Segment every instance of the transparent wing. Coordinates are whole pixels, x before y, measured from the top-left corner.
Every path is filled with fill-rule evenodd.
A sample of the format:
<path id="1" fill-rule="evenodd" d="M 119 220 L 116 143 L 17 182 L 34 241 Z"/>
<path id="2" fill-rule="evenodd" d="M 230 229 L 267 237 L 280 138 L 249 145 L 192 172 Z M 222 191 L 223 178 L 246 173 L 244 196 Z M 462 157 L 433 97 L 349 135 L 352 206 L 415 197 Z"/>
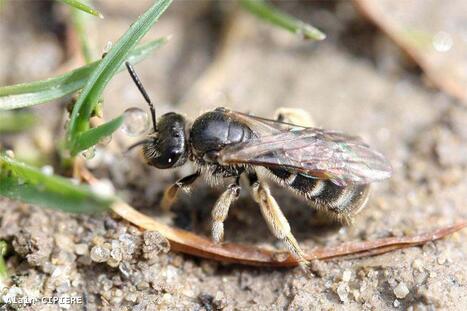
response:
<path id="1" fill-rule="evenodd" d="M 311 128 L 296 127 L 281 123 L 276 126 L 273 120 L 266 120 L 260 127 L 257 123 L 252 129 L 257 136 L 248 142 L 224 148 L 220 154 L 221 162 L 227 164 L 246 164 L 259 165 L 267 167 L 282 167 L 318 178 L 332 180 L 335 184 L 343 186 L 350 184 L 364 184 L 390 177 L 391 173 L 391 167 L 387 160 L 379 153 L 371 149 L 357 137 L 347 135 L 337 132 Z M 254 124 L 257 120 L 253 117 L 248 121 Z M 250 118 L 246 115 L 241 115 L 242 118 Z"/>

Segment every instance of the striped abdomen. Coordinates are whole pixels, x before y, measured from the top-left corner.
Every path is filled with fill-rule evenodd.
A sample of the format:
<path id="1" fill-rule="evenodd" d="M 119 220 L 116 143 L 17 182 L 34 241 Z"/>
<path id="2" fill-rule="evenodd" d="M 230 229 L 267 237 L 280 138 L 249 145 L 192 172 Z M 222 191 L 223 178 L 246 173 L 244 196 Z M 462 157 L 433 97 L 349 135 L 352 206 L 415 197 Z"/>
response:
<path id="1" fill-rule="evenodd" d="M 270 171 L 282 184 L 287 186 L 296 193 L 310 201 L 317 208 L 330 215 L 334 218 L 341 222 L 347 223 L 351 222 L 352 218 L 361 211 L 367 202 L 369 191 L 369 184 L 350 185 L 342 187 L 335 184 L 327 180 L 321 180 L 298 173 L 292 173 L 286 170 L 280 169 L 270 169 Z"/>

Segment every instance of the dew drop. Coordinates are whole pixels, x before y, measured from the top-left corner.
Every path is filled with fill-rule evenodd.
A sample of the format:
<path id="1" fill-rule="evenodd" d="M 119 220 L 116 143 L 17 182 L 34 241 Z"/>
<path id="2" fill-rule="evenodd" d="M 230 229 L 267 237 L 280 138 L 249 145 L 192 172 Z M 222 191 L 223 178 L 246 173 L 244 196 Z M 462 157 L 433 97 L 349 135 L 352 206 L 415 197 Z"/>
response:
<path id="1" fill-rule="evenodd" d="M 95 156 L 96 150 L 94 146 L 82 152 L 81 154 L 84 158 L 88 160 L 93 158 Z"/>
<path id="2" fill-rule="evenodd" d="M 105 146 L 107 146 L 112 140 L 112 135 L 108 135 L 110 136 L 106 136 L 100 140 L 99 144 Z"/>
<path id="3" fill-rule="evenodd" d="M 149 121 L 148 114 L 143 110 L 139 108 L 134 107 L 126 109 L 123 115 L 124 119 L 122 129 L 127 135 L 132 136 L 138 136 L 142 134 L 148 130 L 149 126 Z"/>
<path id="4" fill-rule="evenodd" d="M 15 155 L 14 151 L 9 149 L 10 150 L 6 150 L 5 153 L 6 156 L 13 159 L 14 157 L 15 159 Z"/>
<path id="5" fill-rule="evenodd" d="M 107 42 L 104 48 L 104 52 L 109 52 L 112 47 L 113 44 L 112 41 L 107 41 Z"/>
<path id="6" fill-rule="evenodd" d="M 107 41 L 106 45 L 104 47 L 103 52 L 103 56 L 107 54 L 111 49 L 113 45 L 112 41 Z"/>
<path id="7" fill-rule="evenodd" d="M 91 184 L 91 191 L 92 191 L 96 194 L 104 198 L 111 198 L 115 193 L 115 189 L 111 181 L 107 179 L 101 179 L 103 180 L 98 180 L 95 182 Z"/>
<path id="8" fill-rule="evenodd" d="M 86 167 L 90 169 L 94 169 L 98 168 L 101 164 L 104 156 L 104 150 L 103 152 L 102 148 L 94 148 L 94 154 L 92 158 L 87 158 L 86 165 Z"/>
<path id="9" fill-rule="evenodd" d="M 452 47 L 453 45 L 453 41 L 452 37 L 449 33 L 442 31 L 440 31 L 433 36 L 432 43 L 434 49 L 439 52 L 445 52 L 449 51 Z"/>
<path id="10" fill-rule="evenodd" d="M 42 173 L 44 173 L 44 174 L 49 176 L 53 175 L 54 171 L 54 168 L 53 167 L 49 165 L 46 165 L 41 168 Z"/>

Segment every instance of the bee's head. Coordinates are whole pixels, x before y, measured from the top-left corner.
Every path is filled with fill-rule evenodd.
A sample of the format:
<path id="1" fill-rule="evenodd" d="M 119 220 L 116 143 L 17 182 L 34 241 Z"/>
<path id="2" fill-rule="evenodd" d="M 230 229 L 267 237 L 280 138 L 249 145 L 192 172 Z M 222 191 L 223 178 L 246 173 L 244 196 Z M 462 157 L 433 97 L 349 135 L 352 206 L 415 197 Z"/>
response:
<path id="1" fill-rule="evenodd" d="M 183 165 L 186 161 L 188 157 L 187 139 L 185 132 L 186 123 L 184 117 L 179 114 L 172 112 L 164 114 L 156 121 L 156 112 L 154 106 L 151 101 L 138 76 L 130 63 L 126 62 L 125 64 L 131 77 L 142 94 L 150 109 L 153 128 L 153 133 L 146 139 L 135 144 L 129 147 L 128 150 L 143 144 L 143 155 L 147 163 L 160 169 L 164 169 L 171 168 Z"/>
<path id="2" fill-rule="evenodd" d="M 160 117 L 157 123 L 157 130 L 146 139 L 143 144 L 143 155 L 148 164 L 156 167 L 160 169 L 164 169 L 171 168 L 183 165 L 186 161 L 188 155 L 185 128 L 186 123 L 184 117 L 179 114 L 171 112 Z"/>

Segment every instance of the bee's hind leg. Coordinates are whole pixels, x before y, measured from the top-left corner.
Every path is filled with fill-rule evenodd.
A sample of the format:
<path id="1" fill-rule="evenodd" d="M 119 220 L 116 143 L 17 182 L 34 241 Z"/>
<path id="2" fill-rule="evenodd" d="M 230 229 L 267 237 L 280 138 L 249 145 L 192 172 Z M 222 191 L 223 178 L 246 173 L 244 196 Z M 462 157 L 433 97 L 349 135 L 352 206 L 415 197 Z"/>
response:
<path id="1" fill-rule="evenodd" d="M 305 269 L 309 263 L 305 257 L 305 255 L 292 233 L 288 222 L 277 203 L 270 193 L 269 187 L 264 182 L 257 181 L 252 184 L 253 198 L 259 205 L 264 218 L 270 230 L 274 235 L 277 238 L 284 242 L 285 245 L 291 254 L 298 262 L 301 267 Z"/>
<path id="2" fill-rule="evenodd" d="M 191 175 L 186 176 L 180 179 L 172 185 L 165 190 L 161 203 L 161 206 L 164 211 L 169 211 L 176 198 L 179 189 L 181 189 L 188 188 L 200 175 L 198 172 Z"/>
<path id="3" fill-rule="evenodd" d="M 216 202 L 214 207 L 211 213 L 212 217 L 212 238 L 214 242 L 218 243 L 222 241 L 224 236 L 224 222 L 227 217 L 229 209 L 233 202 L 237 200 L 240 194 L 241 188 L 239 184 L 239 178 L 237 178 L 235 183 L 230 184 L 226 190 L 222 194 Z"/>
<path id="4" fill-rule="evenodd" d="M 274 114 L 274 119 L 278 121 L 290 123 L 306 127 L 310 127 L 314 126 L 315 122 L 313 120 L 311 116 L 308 112 L 304 110 L 299 108 L 295 108 L 281 107 L 276 110 Z"/>

